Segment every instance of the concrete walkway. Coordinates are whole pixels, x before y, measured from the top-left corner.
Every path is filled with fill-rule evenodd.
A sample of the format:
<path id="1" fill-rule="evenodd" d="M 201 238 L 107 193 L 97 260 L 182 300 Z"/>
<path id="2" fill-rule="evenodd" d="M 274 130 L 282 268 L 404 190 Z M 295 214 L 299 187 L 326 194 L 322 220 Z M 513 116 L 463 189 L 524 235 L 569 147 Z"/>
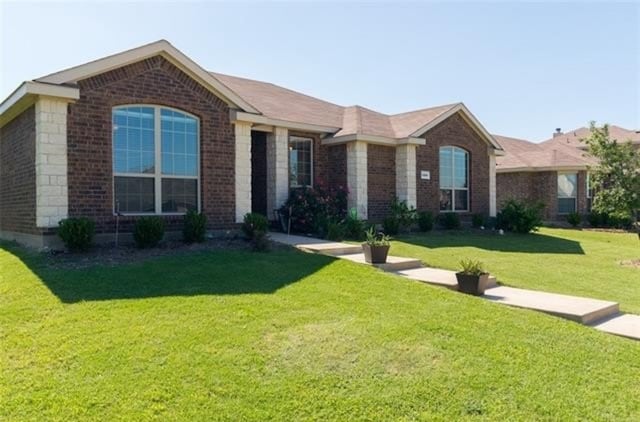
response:
<path id="1" fill-rule="evenodd" d="M 633 339 L 640 340 L 640 315 L 620 314 L 618 303 L 600 300 L 502 286 L 498 285 L 495 277 L 490 277 L 490 287 L 485 292 L 484 299 L 511 306 L 539 311 L 575 321 L 609 333 Z M 389 256 L 386 264 L 374 264 L 381 269 L 417 281 L 454 290 L 458 289 L 455 271 L 424 267 L 419 259 Z M 306 252 L 324 254 L 362 264 L 370 265 L 365 262 L 362 246 L 307 237 L 274 232 L 269 234 L 273 241 L 295 247 Z"/>

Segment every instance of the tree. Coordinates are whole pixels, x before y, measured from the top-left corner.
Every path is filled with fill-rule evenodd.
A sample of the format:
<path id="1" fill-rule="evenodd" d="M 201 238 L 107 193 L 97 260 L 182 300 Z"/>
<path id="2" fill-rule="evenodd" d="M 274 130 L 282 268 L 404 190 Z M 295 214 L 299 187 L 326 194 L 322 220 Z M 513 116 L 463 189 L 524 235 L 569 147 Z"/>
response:
<path id="1" fill-rule="evenodd" d="M 590 136 L 586 140 L 590 154 L 598 160 L 599 164 L 590 170 L 590 180 L 595 193 L 594 201 L 592 207 L 594 211 L 607 214 L 617 218 L 630 218 L 638 229 L 637 219 L 640 208 L 640 150 L 635 150 L 630 141 L 619 142 L 614 139 L 610 139 L 608 125 L 598 127 L 591 121 L 590 130 Z"/>

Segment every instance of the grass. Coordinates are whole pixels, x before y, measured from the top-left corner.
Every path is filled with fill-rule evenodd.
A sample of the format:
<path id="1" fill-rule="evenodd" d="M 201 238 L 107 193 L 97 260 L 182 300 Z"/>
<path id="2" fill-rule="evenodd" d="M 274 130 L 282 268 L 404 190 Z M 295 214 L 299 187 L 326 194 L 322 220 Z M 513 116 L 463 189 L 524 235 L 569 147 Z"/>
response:
<path id="1" fill-rule="evenodd" d="M 640 269 L 618 265 L 620 260 L 640 258 L 640 243 L 636 234 L 617 233 L 543 228 L 538 233 L 526 235 L 508 234 L 501 236 L 491 233 L 439 232 L 401 237 L 392 244 L 392 253 L 396 255 L 419 258 L 428 265 L 448 269 L 459 269 L 460 259 L 478 259 L 501 283 L 512 286 L 614 301 L 619 302 L 622 310 L 640 314 Z"/>
<path id="2" fill-rule="evenodd" d="M 238 251 L 210 252 L 178 257 L 167 257 L 130 265 L 65 271 L 45 266 L 40 257 L 5 245 L 0 254 L 0 420 L 372 420 L 640 420 L 640 350 L 638 343 L 535 312 L 514 309 L 400 278 L 349 262 L 287 250 L 261 254 Z"/>

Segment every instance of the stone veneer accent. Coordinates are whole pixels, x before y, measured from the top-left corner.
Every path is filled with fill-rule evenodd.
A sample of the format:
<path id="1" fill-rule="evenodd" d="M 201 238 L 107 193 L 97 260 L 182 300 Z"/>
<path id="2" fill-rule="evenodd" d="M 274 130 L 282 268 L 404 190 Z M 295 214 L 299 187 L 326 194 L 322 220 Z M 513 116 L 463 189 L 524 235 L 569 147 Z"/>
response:
<path id="1" fill-rule="evenodd" d="M 288 175 L 288 128 L 274 127 L 274 133 L 267 135 L 267 214 L 271 219 L 273 210 L 278 208 L 286 202 L 289 194 Z"/>
<path id="2" fill-rule="evenodd" d="M 416 145 L 406 144 L 408 145 L 401 145 L 396 148 L 396 194 L 399 200 L 406 201 L 409 206 L 415 207 L 417 204 L 416 177 Z"/>
<path id="3" fill-rule="evenodd" d="M 349 209 L 356 208 L 359 218 L 364 219 L 368 219 L 368 187 L 367 148 L 367 143 L 358 141 L 347 144 L 347 186 L 349 191 L 348 202 Z"/>
<path id="4" fill-rule="evenodd" d="M 35 151 L 36 186 L 36 227 L 45 228 L 57 227 L 59 221 L 68 217 L 67 146 L 67 102 L 50 98 L 42 97 L 37 100 L 35 107 L 36 146 Z"/>
<path id="5" fill-rule="evenodd" d="M 496 181 L 496 157 L 494 153 L 490 150 L 489 161 L 489 215 L 494 218 L 497 214 L 497 204 Z"/>
<path id="6" fill-rule="evenodd" d="M 235 199 L 236 197 L 235 212 L 236 222 L 241 223 L 245 215 L 251 212 L 251 123 L 243 122 L 235 122 Z"/>

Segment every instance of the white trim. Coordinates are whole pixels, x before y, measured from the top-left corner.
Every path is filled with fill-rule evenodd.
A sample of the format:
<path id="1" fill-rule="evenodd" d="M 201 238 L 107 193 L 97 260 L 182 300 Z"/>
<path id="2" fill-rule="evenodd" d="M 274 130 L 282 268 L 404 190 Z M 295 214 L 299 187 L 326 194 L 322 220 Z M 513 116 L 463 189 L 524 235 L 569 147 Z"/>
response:
<path id="1" fill-rule="evenodd" d="M 53 85 L 30 81 L 25 81 L 4 100 L 0 105 L 0 128 L 6 124 L 35 102 L 38 96 L 42 96 L 51 97 L 61 101 L 72 102 L 79 99 L 79 89 L 70 87 Z"/>
<path id="2" fill-rule="evenodd" d="M 254 114 L 236 110 L 230 110 L 230 119 L 232 123 L 241 122 L 246 122 L 262 126 L 264 125 L 269 126 L 277 126 L 289 129 L 312 132 L 325 133 L 334 133 L 341 129 L 340 128 L 327 126 L 295 122 L 271 118 L 258 114 Z"/>
<path id="3" fill-rule="evenodd" d="M 426 145 L 426 139 L 414 137 L 398 138 L 392 138 L 374 135 L 358 134 L 350 134 L 334 137 L 326 138 L 322 140 L 322 145 L 336 145 L 345 144 L 351 142 L 357 142 L 362 141 L 371 144 L 375 144 L 387 146 L 410 145 Z"/>
<path id="4" fill-rule="evenodd" d="M 143 103 L 134 103 L 132 104 L 124 104 L 112 107 L 111 112 L 112 135 L 111 139 L 112 177 L 112 195 L 113 201 L 112 206 L 113 216 L 117 215 L 116 205 L 115 182 L 115 177 L 144 178 L 154 178 L 154 212 L 119 212 L 123 216 L 173 216 L 184 215 L 187 213 L 181 212 L 162 212 L 162 179 L 175 179 L 196 180 L 196 203 L 198 212 L 201 212 L 201 167 L 200 163 L 201 153 L 200 147 L 201 143 L 200 138 L 200 119 L 195 115 L 183 110 L 173 107 L 155 104 Z M 132 107 L 145 107 L 154 109 L 154 173 L 140 173 L 116 172 L 114 168 L 115 164 L 113 157 L 114 152 L 113 135 L 113 114 L 114 110 L 131 108 Z M 197 172 L 197 176 L 173 175 L 166 175 L 162 173 L 162 146 L 161 109 L 171 110 L 185 115 L 195 119 L 197 127 L 196 130 Z"/>
<path id="5" fill-rule="evenodd" d="M 260 112 L 187 56 L 165 40 L 160 40 L 155 42 L 112 55 L 42 77 L 36 81 L 54 84 L 60 84 L 76 82 L 115 69 L 155 56 L 160 55 L 171 62 L 222 99 L 228 104 L 253 113 Z"/>
<path id="6" fill-rule="evenodd" d="M 314 139 L 310 137 L 306 137 L 293 135 L 289 135 L 287 142 L 287 160 L 288 164 L 287 183 L 289 189 L 296 189 L 308 187 L 313 187 L 314 183 Z M 301 185 L 291 186 L 291 159 L 290 150 L 292 141 L 297 142 L 310 142 L 310 185 Z"/>
<path id="7" fill-rule="evenodd" d="M 496 150 L 502 151 L 502 148 L 492 135 L 487 131 L 477 119 L 463 103 L 458 103 L 457 105 L 439 115 L 438 117 L 411 134 L 411 137 L 420 137 L 440 123 L 459 112 L 462 116 L 486 142 Z"/>
<path id="8" fill-rule="evenodd" d="M 495 154 L 490 154 L 489 157 L 489 216 L 494 218 L 497 214 L 497 194 L 496 171 L 496 158 Z"/>

